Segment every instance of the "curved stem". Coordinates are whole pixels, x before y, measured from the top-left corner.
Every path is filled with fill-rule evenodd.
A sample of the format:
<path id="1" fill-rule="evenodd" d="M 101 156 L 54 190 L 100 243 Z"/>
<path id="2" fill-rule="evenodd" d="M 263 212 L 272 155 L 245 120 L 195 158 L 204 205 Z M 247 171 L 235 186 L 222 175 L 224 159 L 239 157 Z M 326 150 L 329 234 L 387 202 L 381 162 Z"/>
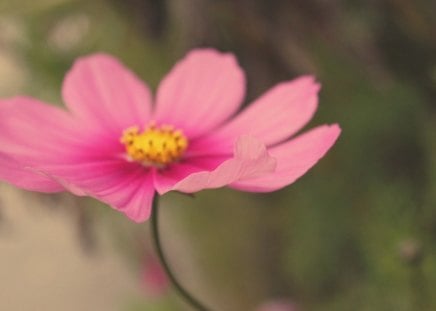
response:
<path id="1" fill-rule="evenodd" d="M 173 286 L 176 290 L 185 300 L 189 304 L 196 309 L 200 311 L 212 311 L 207 308 L 189 293 L 180 283 L 176 278 L 170 268 L 163 252 L 161 244 L 158 226 L 158 195 L 155 195 L 153 200 L 152 211 L 151 223 L 152 229 L 152 239 L 159 259 L 163 267 L 166 274 Z"/>

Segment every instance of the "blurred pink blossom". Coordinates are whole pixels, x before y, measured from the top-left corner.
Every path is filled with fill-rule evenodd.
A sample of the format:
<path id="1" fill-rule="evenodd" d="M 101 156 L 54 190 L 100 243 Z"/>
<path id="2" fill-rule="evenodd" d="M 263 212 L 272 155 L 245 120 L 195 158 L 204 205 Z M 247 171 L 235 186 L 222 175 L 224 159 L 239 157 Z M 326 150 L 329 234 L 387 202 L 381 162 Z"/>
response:
<path id="1" fill-rule="evenodd" d="M 141 284 L 143 288 L 146 295 L 155 297 L 163 295 L 169 287 L 169 282 L 165 273 L 161 265 L 157 259 L 152 255 L 148 255 L 143 261 L 141 273 Z"/>
<path id="2" fill-rule="evenodd" d="M 79 58 L 67 74 L 63 83 L 62 94 L 67 110 L 24 96 L 0 100 L 0 178 L 23 189 L 52 193 L 66 190 L 80 196 L 91 196 L 108 204 L 138 223 L 149 218 L 154 195 L 174 190 L 191 193 L 205 189 L 226 186 L 245 191 L 258 192 L 275 191 L 294 182 L 318 162 L 334 144 L 340 133 L 338 124 L 319 126 L 299 136 L 293 137 L 311 119 L 317 108 L 319 85 L 310 75 L 278 84 L 238 114 L 245 92 L 245 77 L 234 56 L 211 49 L 195 49 L 176 64 L 160 84 L 153 100 L 149 87 L 114 57 L 104 54 L 96 54 Z"/>

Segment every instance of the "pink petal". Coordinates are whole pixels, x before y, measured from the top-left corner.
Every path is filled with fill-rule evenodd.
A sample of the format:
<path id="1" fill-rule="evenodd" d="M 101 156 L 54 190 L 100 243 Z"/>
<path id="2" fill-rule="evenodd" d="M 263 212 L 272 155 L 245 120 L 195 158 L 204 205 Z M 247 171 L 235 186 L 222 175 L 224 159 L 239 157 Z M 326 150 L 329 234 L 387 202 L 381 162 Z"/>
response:
<path id="1" fill-rule="evenodd" d="M 149 217 L 154 190 L 152 180 L 152 174 L 136 163 L 130 163 L 119 156 L 124 147 L 120 144 L 118 135 L 112 136 L 92 131 L 88 128 L 81 126 L 70 114 L 56 107 L 42 103 L 30 98 L 21 97 L 0 101 L 0 178 L 22 188 L 45 192 L 54 192 L 66 189 L 78 195 L 89 195 L 109 204 L 122 211 L 135 221 L 142 221 Z"/>
<path id="2" fill-rule="evenodd" d="M 237 137 L 229 137 L 226 140 L 225 137 L 219 137 L 210 132 L 210 135 L 201 136 L 194 139 L 190 139 L 188 148 L 185 153 L 187 157 L 210 156 L 221 155 L 226 155 L 231 156 L 233 152 L 233 147 Z"/>
<path id="3" fill-rule="evenodd" d="M 91 196 L 101 201 L 126 214 L 128 217 L 137 222 L 141 222 L 149 218 L 151 211 L 154 189 L 151 171 L 136 163 L 129 163 L 122 159 L 112 159 L 112 160 L 89 162 L 73 164 L 57 165 L 47 166 L 41 169 L 45 173 L 61 183 L 67 188 L 77 194 Z"/>
<path id="4" fill-rule="evenodd" d="M 77 145 L 81 145 L 83 136 L 80 127 L 77 126 L 75 121 L 67 112 L 55 107 L 27 97 L 18 97 L 0 101 L 0 156 L 3 163 L 0 167 L 0 178 L 25 189 L 47 192 L 59 191 L 63 188 L 57 183 L 29 169 L 34 166 L 43 163 L 54 163 L 71 160 L 75 155 L 70 151 Z"/>
<path id="5" fill-rule="evenodd" d="M 234 118 L 213 134 L 217 143 L 222 142 L 227 142 L 229 149 L 233 138 L 243 135 L 251 135 L 258 138 L 268 146 L 288 138 L 299 130 L 311 119 L 317 108 L 318 99 L 317 95 L 320 87 L 311 76 L 304 76 L 297 79 L 279 84 L 267 92 Z"/>
<path id="6" fill-rule="evenodd" d="M 196 157 L 190 158 L 185 161 L 177 163 L 166 168 L 162 170 L 156 170 L 154 173 L 154 185 L 158 193 L 162 195 L 167 192 L 172 190 L 175 184 L 184 179 L 188 176 L 192 174 L 204 171 L 211 171 L 221 164 L 226 160 L 227 160 L 232 156 L 210 156 L 206 157 Z"/>
<path id="7" fill-rule="evenodd" d="M 77 59 L 72 68 L 67 74 L 64 81 L 62 92 L 63 97 L 69 109 L 82 120 L 86 123 L 95 124 L 120 135 L 121 131 L 127 127 L 135 125 L 141 126 L 149 121 L 151 108 L 151 95 L 147 86 L 132 72 L 126 68 L 117 60 L 109 55 L 101 54 L 93 55 Z"/>
<path id="8" fill-rule="evenodd" d="M 304 174 L 321 159 L 332 146 L 340 135 L 341 130 L 337 124 L 328 126 L 326 125 L 318 127 L 289 141 L 272 148 L 268 150 L 273 157 L 277 159 L 277 166 L 276 171 L 270 174 L 260 177 L 242 181 L 238 181 L 232 184 L 231 187 L 241 190 L 256 192 L 268 192 L 277 190 L 291 184 Z"/>
<path id="9" fill-rule="evenodd" d="M 113 198 L 109 196 L 96 196 L 96 197 L 110 205 L 126 214 L 129 218 L 136 222 L 142 222 L 146 220 L 150 217 L 152 210 L 152 206 L 153 198 L 155 194 L 155 190 L 153 186 L 152 174 L 148 175 L 143 177 L 141 182 L 138 182 L 138 185 L 134 192 L 129 192 L 130 198 L 128 202 L 122 205 L 116 205 L 112 203 Z"/>
<path id="10" fill-rule="evenodd" d="M 168 123 L 183 129 L 185 133 L 192 138 L 216 127 L 236 112 L 242 102 L 245 90 L 245 79 L 243 71 L 239 67 L 233 54 L 223 53 L 210 49 L 199 49 L 188 53 L 186 57 L 177 63 L 171 71 L 163 80 L 158 88 L 156 108 L 154 119 L 159 122 Z"/>
<path id="11" fill-rule="evenodd" d="M 0 180 L 4 180 L 18 187 L 26 190 L 42 192 L 48 193 L 59 192 L 65 190 L 60 184 L 56 182 L 52 179 L 42 174 L 37 174 L 33 171 L 25 168 L 13 159 L 6 155 L 0 152 Z"/>
<path id="12" fill-rule="evenodd" d="M 176 190 L 188 193 L 196 192 L 205 189 L 218 188 L 240 180 L 250 179 L 274 171 L 277 162 L 268 153 L 264 145 L 251 136 L 241 136 L 235 144 L 234 157 L 223 162 L 212 171 L 201 171 L 189 175 L 175 184 L 171 190 Z"/>

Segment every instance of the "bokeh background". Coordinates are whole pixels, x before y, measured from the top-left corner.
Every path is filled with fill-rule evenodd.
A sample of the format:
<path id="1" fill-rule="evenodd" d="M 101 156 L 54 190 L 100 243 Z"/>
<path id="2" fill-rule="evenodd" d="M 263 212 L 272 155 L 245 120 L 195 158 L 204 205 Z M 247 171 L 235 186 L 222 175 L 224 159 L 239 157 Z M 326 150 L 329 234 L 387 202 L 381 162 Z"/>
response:
<path id="1" fill-rule="evenodd" d="M 0 97 L 26 94 L 61 105 L 60 88 L 64 74 L 78 56 L 97 51 L 105 51 L 116 55 L 154 88 L 173 63 L 193 47 L 206 46 L 235 53 L 248 78 L 247 104 L 276 83 L 307 73 L 315 74 L 323 85 L 318 113 L 307 129 L 317 124 L 339 122 L 343 132 L 337 144 L 319 164 L 295 184 L 273 194 L 248 194 L 225 189 L 200 192 L 193 198 L 177 194 L 166 195 L 162 200 L 162 239 L 170 263 L 184 284 L 215 311 L 273 310 L 274 302 L 288 304 L 287 310 L 388 310 L 405 311 L 436 310 L 436 140 L 436 2 L 431 0 L 341 0 L 92 0 L 0 0 Z M 121 214 L 93 200 L 64 194 L 50 196 L 25 192 L 1 182 L 0 189 L 0 310 L 92 310 L 141 311 L 190 310 L 167 286 L 156 263 L 150 243 L 149 223 L 138 225 L 130 222 Z"/>

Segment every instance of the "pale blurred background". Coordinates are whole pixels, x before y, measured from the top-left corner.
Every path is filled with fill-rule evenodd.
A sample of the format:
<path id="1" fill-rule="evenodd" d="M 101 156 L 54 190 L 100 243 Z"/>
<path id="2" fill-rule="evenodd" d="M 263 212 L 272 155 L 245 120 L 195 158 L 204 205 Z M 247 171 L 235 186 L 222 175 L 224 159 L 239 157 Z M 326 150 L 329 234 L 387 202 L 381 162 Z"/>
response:
<path id="1" fill-rule="evenodd" d="M 436 2 L 423 0 L 326 1 L 322 0 L 93 0 L 0 0 L 0 97 L 27 94 L 61 106 L 60 88 L 64 74 L 77 56 L 103 50 L 117 56 L 154 88 L 173 63 L 193 47 L 208 46 L 235 53 L 248 77 L 248 103 L 277 82 L 308 73 L 315 74 L 323 85 L 318 113 L 307 129 L 317 124 L 339 122 L 344 130 L 340 141 L 320 163 L 297 183 L 277 193 L 264 195 L 247 194 L 225 189 L 201 192 L 193 198 L 171 193 L 162 200 L 162 238 L 170 263 L 184 284 L 214 310 L 235 311 L 254 310 L 273 311 L 273 305 L 287 305 L 287 310 L 386 310 L 405 311 L 436 310 L 436 163 Z M 138 311 L 191 310 L 167 286 L 159 273 L 150 244 L 149 223 L 135 225 L 119 213 L 91 199 L 82 199 L 66 194 L 52 196 L 28 193 L 0 183 L 0 310 L 23 311 L 105 310 Z"/>

